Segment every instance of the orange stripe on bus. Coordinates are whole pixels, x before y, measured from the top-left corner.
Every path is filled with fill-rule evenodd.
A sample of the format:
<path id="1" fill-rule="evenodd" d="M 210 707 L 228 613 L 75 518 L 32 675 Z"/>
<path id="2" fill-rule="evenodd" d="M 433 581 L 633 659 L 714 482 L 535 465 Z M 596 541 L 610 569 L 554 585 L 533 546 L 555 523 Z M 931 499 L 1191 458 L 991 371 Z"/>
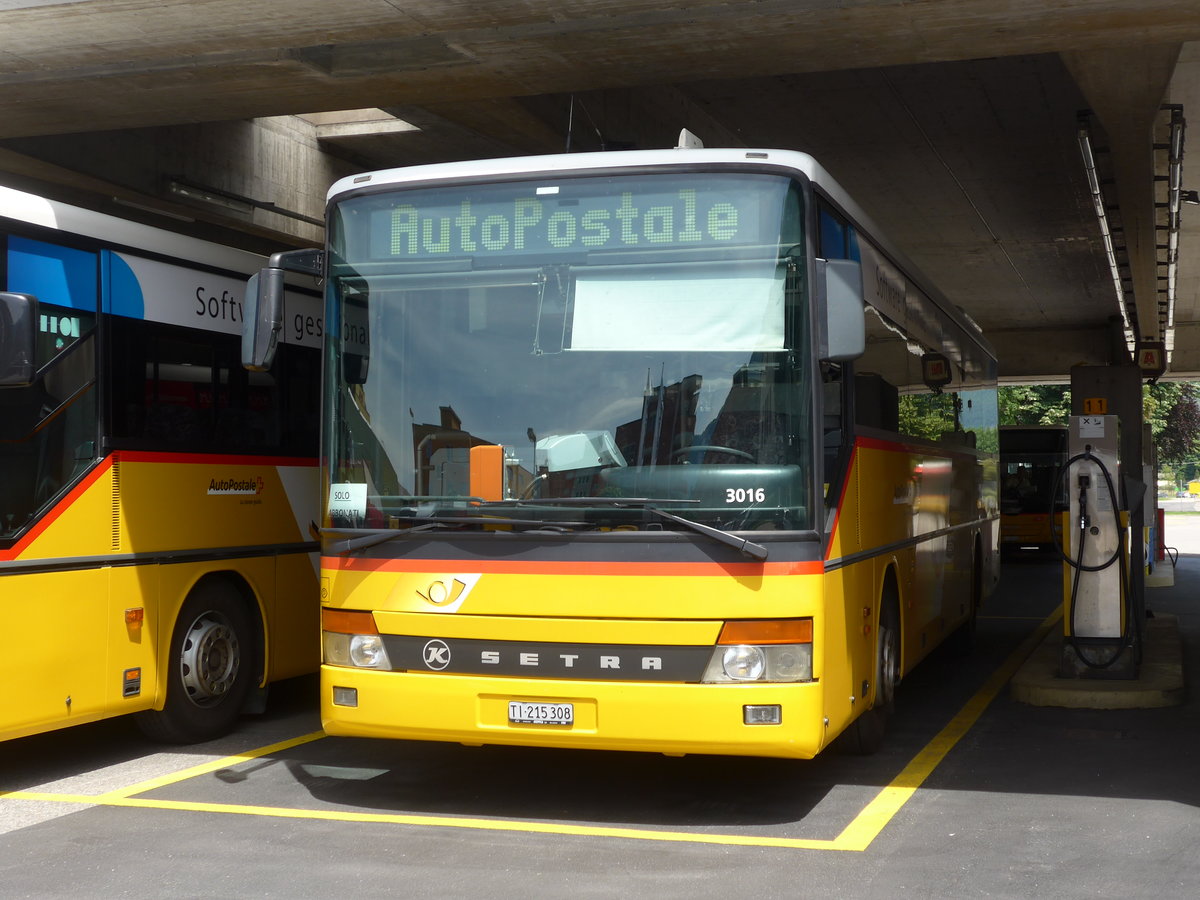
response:
<path id="1" fill-rule="evenodd" d="M 120 451 L 115 454 L 123 463 L 159 463 L 256 466 L 265 467 L 289 466 L 302 467 L 314 467 L 319 463 L 315 457 L 303 457 L 263 456 L 154 451 Z"/>
<path id="2" fill-rule="evenodd" d="M 108 455 L 93 470 L 44 516 L 12 547 L 6 550 L 0 550 L 0 562 L 18 559 L 57 518 L 93 486 L 111 467 L 114 461 L 125 463 L 236 465 L 268 467 L 291 466 L 314 467 L 318 464 L 315 458 L 179 453 L 151 451 L 118 451 Z"/>
<path id="3" fill-rule="evenodd" d="M 688 576 L 812 575 L 824 573 L 823 561 L 796 561 L 773 563 L 660 563 L 571 561 L 567 562 L 445 559 L 391 559 L 322 557 L 321 564 L 324 569 L 357 572 L 442 573 L 449 571 L 468 571 L 490 574 L 638 576 Z"/>
<path id="4" fill-rule="evenodd" d="M 30 529 L 13 547 L 0 552 L 0 560 L 15 560 L 67 509 L 110 469 L 113 456 L 109 456 L 91 472 Z"/>

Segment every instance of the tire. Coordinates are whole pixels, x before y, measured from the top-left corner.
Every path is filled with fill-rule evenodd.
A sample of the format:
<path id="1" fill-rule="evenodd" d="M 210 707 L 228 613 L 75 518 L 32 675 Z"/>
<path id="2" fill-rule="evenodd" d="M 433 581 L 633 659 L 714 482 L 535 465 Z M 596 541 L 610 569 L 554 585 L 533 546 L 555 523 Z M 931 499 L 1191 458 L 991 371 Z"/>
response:
<path id="1" fill-rule="evenodd" d="M 875 674 L 875 695 L 872 707 L 858 716 L 843 734 L 841 744 L 846 752 L 857 755 L 869 755 L 878 751 L 883 745 L 888 722 L 895 710 L 895 695 L 900 673 L 900 640 L 898 600 L 890 583 L 881 600 L 879 622 L 876 632 Z"/>
<path id="2" fill-rule="evenodd" d="M 137 714 L 137 723 L 146 736 L 157 741 L 182 744 L 211 740 L 229 732 L 236 722 L 254 678 L 254 633 L 245 608 L 236 592 L 226 584 L 209 580 L 197 586 L 182 607 L 172 637 L 168 660 L 166 700 L 162 710 L 150 710 Z"/>

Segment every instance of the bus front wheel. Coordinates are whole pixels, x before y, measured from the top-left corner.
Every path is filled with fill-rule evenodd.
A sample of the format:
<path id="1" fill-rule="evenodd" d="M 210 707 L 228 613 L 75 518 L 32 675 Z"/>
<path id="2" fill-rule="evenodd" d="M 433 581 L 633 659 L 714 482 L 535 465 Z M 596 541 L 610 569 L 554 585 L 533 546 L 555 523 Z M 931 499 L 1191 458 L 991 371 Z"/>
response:
<path id="1" fill-rule="evenodd" d="M 900 664 L 900 639 L 898 601 L 890 591 L 882 598 L 876 638 L 875 668 L 875 695 L 873 705 L 854 720 L 844 734 L 843 747 L 850 753 L 865 755 L 875 753 L 882 747 L 889 719 L 895 710 L 895 691 L 899 682 Z"/>
<path id="2" fill-rule="evenodd" d="M 138 723 L 142 731 L 152 739 L 172 743 L 190 743 L 211 740 L 232 730 L 249 690 L 253 676 L 253 630 L 244 607 L 232 589 L 217 582 L 207 582 L 197 586 L 181 609 L 172 637 L 167 673 L 166 700 L 162 710 L 149 710 L 138 715 Z"/>

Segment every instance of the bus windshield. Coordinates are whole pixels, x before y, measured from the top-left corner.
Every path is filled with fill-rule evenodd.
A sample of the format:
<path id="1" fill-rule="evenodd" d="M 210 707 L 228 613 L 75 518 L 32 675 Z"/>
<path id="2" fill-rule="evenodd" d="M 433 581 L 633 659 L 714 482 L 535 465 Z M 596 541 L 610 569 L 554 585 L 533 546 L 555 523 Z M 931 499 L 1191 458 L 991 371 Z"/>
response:
<path id="1" fill-rule="evenodd" d="M 512 528 L 674 529 L 671 518 L 646 516 L 645 506 L 661 506 L 693 521 L 728 530 L 812 529 L 812 373 L 805 285 L 802 195 L 798 184 L 777 174 L 679 173 L 569 176 L 367 193 L 341 201 L 331 214 L 325 440 L 329 467 L 328 523 L 336 527 L 407 528 L 429 522 L 484 528 L 492 515 Z"/>

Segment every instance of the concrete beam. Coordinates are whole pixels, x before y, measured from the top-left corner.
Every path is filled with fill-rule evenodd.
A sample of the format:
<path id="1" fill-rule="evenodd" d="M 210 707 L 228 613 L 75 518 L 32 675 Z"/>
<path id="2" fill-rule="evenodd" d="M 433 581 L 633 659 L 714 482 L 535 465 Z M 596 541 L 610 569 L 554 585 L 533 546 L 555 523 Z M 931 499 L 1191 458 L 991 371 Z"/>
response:
<path id="1" fill-rule="evenodd" d="M 315 126 L 296 117 L 153 129 L 143 129 L 13 141 L 0 150 L 0 179 L 10 186 L 48 194 L 62 200 L 196 236 L 266 252 L 294 246 L 312 246 L 323 242 L 323 228 L 304 220 L 321 218 L 326 190 L 333 181 L 360 168 L 320 150 Z M 240 211 L 171 194 L 167 187 L 174 180 L 204 190 L 248 198 L 253 204 Z"/>
<path id="2" fill-rule="evenodd" d="M 1177 320 L 1175 328 L 1175 348 L 1171 356 L 1171 362 L 1168 377 L 1174 380 L 1187 380 L 1200 379 L 1200 321 L 1181 322 Z"/>
<path id="3" fill-rule="evenodd" d="M 1028 330 L 1030 329 L 992 330 L 986 335 L 997 355 L 1000 380 L 1013 383 L 1048 383 L 1065 381 L 1071 369 L 1077 365 L 1105 366 L 1113 363 L 1111 327 L 1106 324 L 1087 328 Z"/>
<path id="4" fill-rule="evenodd" d="M 487 3 L 360 0 L 289 0 L 287 4 L 176 0 L 74 0 L 70 3 L 28 4 L 4 12 L 4 38 L 0 51 L 0 138 L 255 117 L 399 103 L 424 105 L 499 97 L 683 83 L 702 78 L 737 78 L 1154 44 L 1200 39 L 1200 7 L 1192 0 L 923 0 L 757 0 L 753 3 L 710 0 L 670 4 L 645 0 L 493 0 Z"/>

